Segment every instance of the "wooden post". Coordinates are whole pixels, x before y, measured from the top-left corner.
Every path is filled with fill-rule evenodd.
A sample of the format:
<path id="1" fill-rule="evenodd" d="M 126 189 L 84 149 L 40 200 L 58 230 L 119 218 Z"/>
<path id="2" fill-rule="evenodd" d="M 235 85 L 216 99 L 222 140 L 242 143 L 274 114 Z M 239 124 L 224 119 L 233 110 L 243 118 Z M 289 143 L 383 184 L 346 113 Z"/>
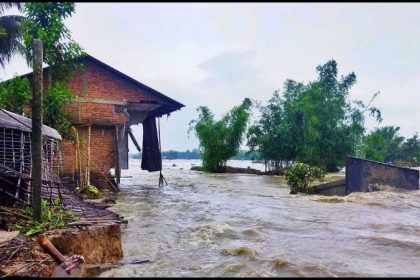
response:
<path id="1" fill-rule="evenodd" d="M 116 159 L 115 174 L 117 181 L 118 186 L 120 184 L 121 170 L 120 166 L 120 162 L 119 157 L 120 159 L 119 152 L 119 129 L 118 125 L 115 125 L 115 141 Z"/>
<path id="2" fill-rule="evenodd" d="M 140 151 L 141 153 L 141 149 L 131 130 L 130 128 L 128 131 L 130 137 L 132 141 L 136 147 L 139 153 Z"/>
<path id="3" fill-rule="evenodd" d="M 33 45 L 33 85 L 32 108 L 32 137 L 31 141 L 32 155 L 32 182 L 33 196 L 34 220 L 40 220 L 41 216 L 41 196 L 42 174 L 42 98 L 43 76 L 42 61 L 43 63 L 43 50 L 42 41 L 36 38 Z"/>

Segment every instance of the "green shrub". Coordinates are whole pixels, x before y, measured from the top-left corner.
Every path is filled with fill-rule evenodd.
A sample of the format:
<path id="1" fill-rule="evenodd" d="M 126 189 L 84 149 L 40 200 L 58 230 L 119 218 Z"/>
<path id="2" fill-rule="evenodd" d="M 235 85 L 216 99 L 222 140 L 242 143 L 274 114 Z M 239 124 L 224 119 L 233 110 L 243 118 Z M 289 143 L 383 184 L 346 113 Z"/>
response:
<path id="1" fill-rule="evenodd" d="M 96 198 L 100 196 L 100 193 L 98 188 L 92 185 L 87 185 L 83 187 L 77 187 L 75 190 L 76 193 L 79 194 L 84 194 L 91 198 Z"/>
<path id="2" fill-rule="evenodd" d="M 16 229 L 20 231 L 23 234 L 30 236 L 43 231 L 47 230 L 63 228 L 67 225 L 67 220 L 75 220 L 79 218 L 73 213 L 65 210 L 62 205 L 60 199 L 56 198 L 53 203 L 49 208 L 48 201 L 44 199 L 41 200 L 41 206 L 42 212 L 40 222 L 32 219 L 23 224 L 19 224 L 15 225 Z M 26 216 L 33 217 L 33 207 L 27 207 L 23 209 Z"/>
<path id="3" fill-rule="evenodd" d="M 64 109 L 67 105 L 75 96 L 65 83 L 61 82 L 55 82 L 50 88 L 45 90 L 43 98 L 43 108 L 44 120 L 46 124 L 56 129 L 64 139 L 70 140 L 74 140 L 74 136 L 71 132 L 71 115 L 69 112 L 65 112 Z"/>
<path id="4" fill-rule="evenodd" d="M 288 185 L 289 185 L 291 194 L 295 194 L 299 192 L 308 193 L 312 193 L 313 191 L 310 185 L 314 181 L 318 180 L 322 181 L 325 175 L 325 171 L 318 167 L 311 167 L 310 165 L 303 163 L 296 163 L 292 165 L 285 168 L 284 173 Z"/>

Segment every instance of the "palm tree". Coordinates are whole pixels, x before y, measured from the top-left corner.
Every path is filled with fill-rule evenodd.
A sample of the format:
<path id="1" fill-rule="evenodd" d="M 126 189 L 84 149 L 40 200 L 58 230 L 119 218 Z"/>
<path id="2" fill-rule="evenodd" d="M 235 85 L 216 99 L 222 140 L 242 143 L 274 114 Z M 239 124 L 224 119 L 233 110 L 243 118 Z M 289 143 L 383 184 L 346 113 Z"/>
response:
<path id="1" fill-rule="evenodd" d="M 0 2 L 0 14 L 4 12 L 6 10 L 10 8 L 16 7 L 20 12 L 23 7 L 23 4 L 19 2 Z"/>
<path id="2" fill-rule="evenodd" d="M 3 69 L 7 63 L 10 61 L 14 54 L 18 52 L 22 46 L 21 41 L 22 36 L 20 28 L 20 22 L 25 17 L 16 15 L 11 15 L 1 16 L 7 9 L 15 7 L 21 12 L 23 8 L 23 3 L 15 2 L 0 2 L 0 65 Z"/>

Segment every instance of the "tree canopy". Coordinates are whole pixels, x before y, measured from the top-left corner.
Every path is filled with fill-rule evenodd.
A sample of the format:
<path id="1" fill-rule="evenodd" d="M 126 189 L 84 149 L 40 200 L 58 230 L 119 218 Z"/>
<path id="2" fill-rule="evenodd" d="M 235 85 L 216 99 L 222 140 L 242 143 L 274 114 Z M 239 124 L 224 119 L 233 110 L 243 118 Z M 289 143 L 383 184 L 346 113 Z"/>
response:
<path id="1" fill-rule="evenodd" d="M 326 63 L 317 67 L 318 79 L 305 84 L 291 80 L 285 81 L 282 95 L 276 90 L 266 106 L 261 107 L 261 118 L 251 126 L 247 134 L 248 144 L 251 150 L 258 151 L 267 162 L 277 170 L 285 164 L 296 161 L 323 167 L 328 171 L 337 171 L 344 163 L 346 155 L 355 153 L 361 146 L 365 130 L 364 122 L 366 113 L 374 114 L 379 122 L 381 118 L 379 109 L 366 105 L 360 101 L 352 102 L 348 100 L 349 90 L 356 82 L 356 76 L 353 72 L 339 78 L 336 60 L 331 60 Z M 376 93 L 372 99 L 378 95 Z"/>
<path id="2" fill-rule="evenodd" d="M 197 110 L 199 113 L 198 119 L 190 121 L 190 131 L 193 129 L 200 142 L 200 148 L 202 152 L 203 168 L 208 171 L 214 172 L 225 166 L 227 160 L 237 154 L 241 145 L 243 138 L 251 112 L 252 101 L 248 98 L 245 98 L 240 105 L 236 106 L 223 116 L 220 120 L 216 121 L 213 114 L 207 106 L 200 106 Z"/>
<path id="3" fill-rule="evenodd" d="M 73 99 L 73 94 L 66 83 L 75 69 L 79 66 L 77 59 L 83 55 L 82 49 L 71 37 L 71 33 L 65 25 L 64 20 L 75 12 L 75 2 L 31 2 L 19 3 L 17 6 L 12 3 L 7 2 L 0 5 L 0 11 L 15 6 L 24 12 L 24 16 L 13 16 L 18 17 L 19 21 L 15 20 L 12 31 L 15 32 L 5 38 L 0 37 L 0 64 L 4 66 L 3 62 L 10 60 L 11 55 L 18 50 L 24 55 L 29 66 L 32 66 L 33 52 L 33 43 L 34 39 L 40 39 L 43 43 L 43 62 L 49 65 L 47 88 L 44 88 L 43 102 L 44 114 L 44 123 L 57 129 L 64 138 L 71 138 L 71 132 L 69 129 L 71 125 L 69 114 L 64 112 L 64 106 Z M 24 86 L 24 80 L 15 78 L 17 81 L 8 81 L 0 86 L 0 106 L 16 112 L 21 113 L 24 104 L 22 102 L 27 102 L 31 96 L 30 88 Z M 14 90 L 20 90 L 11 97 L 11 86 L 14 86 Z M 0 17 L 0 28 L 3 27 L 2 22 L 2 17 Z M 3 45 L 6 50 L 2 53 Z M 9 37 L 13 35 L 13 42 Z"/>
<path id="4" fill-rule="evenodd" d="M 25 109 L 27 109 L 27 105 L 31 97 L 30 87 L 28 79 L 25 77 L 14 77 L 13 79 L 0 83 L 0 107 L 16 113 L 21 114 L 25 112 L 28 113 Z"/>
<path id="5" fill-rule="evenodd" d="M 62 81 L 67 79 L 76 65 L 74 61 L 83 54 L 81 47 L 71 38 L 71 31 L 64 25 L 64 20 L 75 12 L 75 2 L 29 2 L 24 5 L 25 18 L 22 22 L 22 29 L 24 45 L 24 51 L 27 62 L 31 65 L 33 57 L 33 53 L 32 46 L 34 39 L 40 39 L 43 43 L 43 59 L 45 63 L 49 65 L 53 81 Z"/>
<path id="6" fill-rule="evenodd" d="M 363 152 L 365 158 L 377 161 L 391 163 L 404 161 L 405 162 L 416 162 L 420 161 L 420 140 L 417 133 L 413 135 L 413 137 L 406 139 L 398 134 L 401 127 L 393 126 L 385 126 L 383 127 L 377 128 L 368 134 L 365 138 L 363 145 Z"/>

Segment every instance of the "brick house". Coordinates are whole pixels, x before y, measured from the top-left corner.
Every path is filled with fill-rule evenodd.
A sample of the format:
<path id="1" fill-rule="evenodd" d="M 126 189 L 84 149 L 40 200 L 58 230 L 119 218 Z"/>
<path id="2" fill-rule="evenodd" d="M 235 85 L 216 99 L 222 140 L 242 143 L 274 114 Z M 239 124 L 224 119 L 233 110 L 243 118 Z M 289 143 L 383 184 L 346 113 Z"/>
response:
<path id="1" fill-rule="evenodd" d="M 66 111 L 70 112 L 72 116 L 72 124 L 79 140 L 78 144 L 64 139 L 61 144 L 61 151 L 63 159 L 62 177 L 73 179 L 88 178 L 92 184 L 101 188 L 111 185 L 116 188 L 120 181 L 120 170 L 128 168 L 128 138 L 129 136 L 140 150 L 140 148 L 130 129 L 130 125 L 143 124 L 143 140 L 147 139 L 149 135 L 156 136 L 156 125 L 155 119 L 171 113 L 185 106 L 184 105 L 145 85 L 91 56 L 86 54 L 80 61 L 83 65 L 82 69 L 75 71 L 69 82 L 69 86 L 75 95 L 73 101 L 66 107 Z M 108 177 L 111 168 L 115 168 L 116 182 Z M 148 145 L 143 141 L 143 154 L 149 150 Z M 48 66 L 44 71 L 44 83 L 48 78 Z M 157 147 L 155 136 L 152 140 L 153 147 Z M 146 129 L 145 125 L 146 121 L 153 124 Z M 149 157 L 155 157 L 156 153 L 151 153 Z M 142 168 L 151 171 L 157 170 L 144 168 L 142 162 Z"/>

